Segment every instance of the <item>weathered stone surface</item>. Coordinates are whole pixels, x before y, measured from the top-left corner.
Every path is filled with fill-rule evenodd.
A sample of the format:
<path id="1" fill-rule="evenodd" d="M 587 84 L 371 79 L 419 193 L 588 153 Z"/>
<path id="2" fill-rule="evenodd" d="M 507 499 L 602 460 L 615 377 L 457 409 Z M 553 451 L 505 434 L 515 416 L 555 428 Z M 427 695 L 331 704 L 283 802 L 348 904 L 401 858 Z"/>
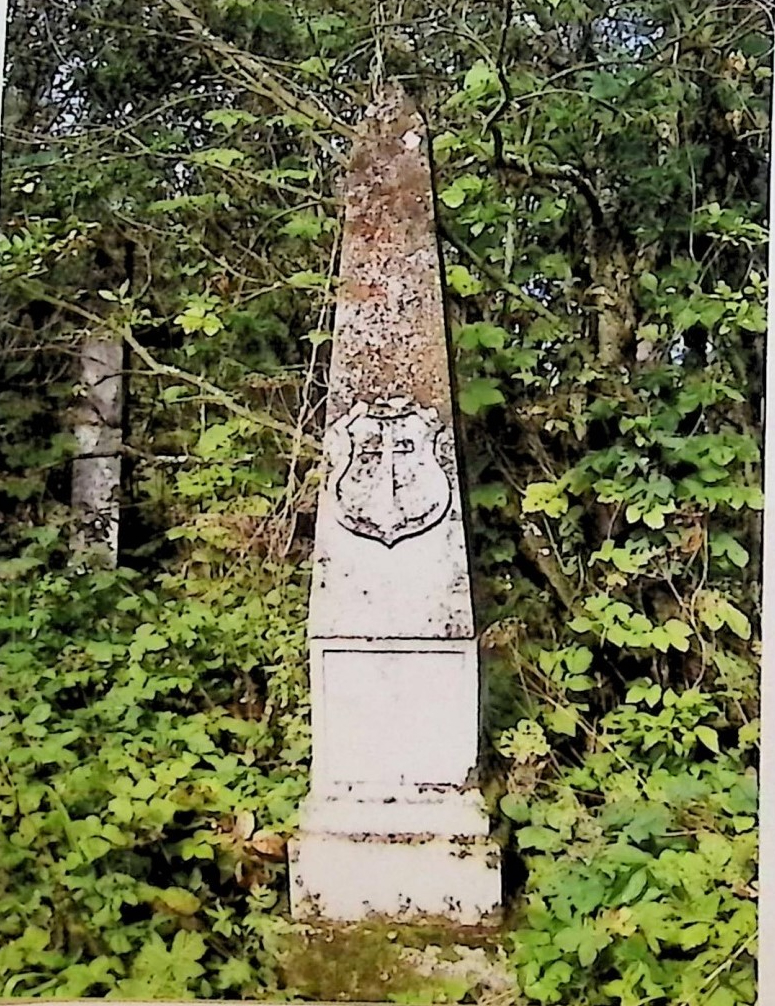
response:
<path id="1" fill-rule="evenodd" d="M 425 834 L 408 836 L 361 835 L 349 836 L 310 833 L 291 853 L 292 874 L 291 903 L 294 915 L 334 917 L 351 920 L 364 920 L 374 916 L 385 916 L 404 921 L 426 916 L 444 917 L 459 925 L 475 925 L 487 920 L 499 903 L 501 887 L 498 853 L 491 843 L 482 838 L 466 839 Z M 315 878 L 314 887 L 305 881 L 307 877 Z"/>
<path id="2" fill-rule="evenodd" d="M 445 1002 L 469 989 L 466 997 L 491 1006 L 508 1006 L 515 1001 L 514 975 L 496 928 L 488 925 L 467 926 L 451 924 L 448 918 L 426 918 L 402 921 L 390 918 L 341 922 L 318 920 L 312 925 L 306 923 L 284 937 L 278 944 L 278 960 L 285 987 L 294 989 L 307 1001 L 322 1002 L 346 998 L 352 1004 L 362 1001 Z"/>
<path id="3" fill-rule="evenodd" d="M 346 215 L 340 270 L 341 275 L 327 414 L 331 424 L 347 413 L 354 403 L 406 395 L 421 408 L 436 408 L 443 423 L 451 424 L 452 411 L 438 251 L 424 122 L 397 88 L 377 107 L 369 109 L 362 127 L 363 140 L 354 151 L 346 182 Z"/>
<path id="4" fill-rule="evenodd" d="M 451 502 L 450 478 L 436 444 L 445 429 L 435 409 L 421 409 L 408 397 L 370 403 L 358 401 L 349 412 L 330 428 L 329 454 L 333 467 L 330 477 L 339 524 L 354 534 L 373 539 L 390 547 L 398 541 L 423 533 L 438 524 L 446 514 Z"/>
<path id="5" fill-rule="evenodd" d="M 500 898 L 499 867 L 480 793 L 465 786 L 478 757 L 479 679 L 454 427 L 447 343 L 424 123 L 400 92 L 393 92 L 365 120 L 346 183 L 346 212 L 324 444 L 328 476 L 319 498 L 310 617 L 313 741 L 312 791 L 302 810 L 301 835 L 291 846 L 292 904 L 296 915 L 318 914 L 331 919 L 360 919 L 377 912 L 404 918 L 438 914 L 468 924 L 492 913 Z"/>
<path id="6" fill-rule="evenodd" d="M 346 211 L 326 419 L 325 453 L 330 467 L 328 485 L 319 502 L 310 632 L 313 637 L 473 638 L 473 622 L 454 433 L 449 367 L 438 250 L 424 123 L 408 101 L 396 90 L 366 117 L 346 182 Z"/>
<path id="7" fill-rule="evenodd" d="M 402 948 L 399 959 L 409 965 L 416 974 L 434 982 L 455 980 L 463 982 L 478 990 L 477 1001 L 481 1006 L 488 998 L 497 997 L 497 1001 L 505 1005 L 513 1002 L 514 990 L 514 976 L 513 969 L 503 948 L 486 950 L 482 947 L 472 947 L 453 943 L 448 946 L 430 944 L 421 950 L 409 947 Z"/>

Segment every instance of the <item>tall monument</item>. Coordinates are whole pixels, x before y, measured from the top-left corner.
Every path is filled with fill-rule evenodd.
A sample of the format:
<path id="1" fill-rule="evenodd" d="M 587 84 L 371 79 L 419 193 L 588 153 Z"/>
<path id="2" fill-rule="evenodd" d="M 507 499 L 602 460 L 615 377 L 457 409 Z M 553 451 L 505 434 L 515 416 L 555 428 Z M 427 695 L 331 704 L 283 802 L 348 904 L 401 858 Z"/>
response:
<path id="1" fill-rule="evenodd" d="M 469 782 L 479 754 L 479 674 L 455 437 L 442 288 L 425 126 L 409 100 L 396 88 L 367 111 L 346 177 L 346 210 L 324 442 L 327 476 L 319 499 L 309 626 L 312 690 L 312 785 L 301 812 L 301 830 L 289 849 L 293 914 L 354 921 L 375 913 L 394 917 L 441 916 L 472 925 L 493 912 L 500 903 L 500 865 L 481 795 Z"/>

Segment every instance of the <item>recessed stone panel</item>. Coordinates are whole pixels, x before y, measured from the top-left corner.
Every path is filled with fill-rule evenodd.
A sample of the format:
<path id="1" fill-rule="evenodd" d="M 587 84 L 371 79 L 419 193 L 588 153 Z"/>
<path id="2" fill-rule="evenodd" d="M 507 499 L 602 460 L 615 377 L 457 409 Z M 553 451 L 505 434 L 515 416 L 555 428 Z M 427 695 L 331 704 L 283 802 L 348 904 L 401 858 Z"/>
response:
<path id="1" fill-rule="evenodd" d="M 444 650 L 340 649 L 322 651 L 322 749 L 319 754 L 323 781 L 336 785 L 361 785 L 398 786 L 429 784 L 462 784 L 476 761 L 476 729 L 470 713 L 477 705 L 477 681 L 464 652 Z"/>

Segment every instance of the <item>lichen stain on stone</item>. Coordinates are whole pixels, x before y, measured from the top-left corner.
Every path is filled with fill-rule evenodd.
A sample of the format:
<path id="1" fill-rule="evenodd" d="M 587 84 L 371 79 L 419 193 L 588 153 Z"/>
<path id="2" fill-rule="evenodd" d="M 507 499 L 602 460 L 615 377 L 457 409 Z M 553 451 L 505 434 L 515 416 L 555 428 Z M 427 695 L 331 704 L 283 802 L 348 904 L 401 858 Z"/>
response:
<path id="1" fill-rule="evenodd" d="M 346 210 L 332 371 L 338 376 L 329 396 L 329 415 L 334 420 L 349 409 L 353 401 L 403 394 L 412 396 L 422 407 L 436 407 L 445 423 L 451 422 L 447 351 L 429 162 L 425 144 L 426 128 L 411 102 L 395 90 L 365 119 L 352 156 L 346 182 L 345 201 Z M 406 136 L 417 140 L 407 144 Z"/>

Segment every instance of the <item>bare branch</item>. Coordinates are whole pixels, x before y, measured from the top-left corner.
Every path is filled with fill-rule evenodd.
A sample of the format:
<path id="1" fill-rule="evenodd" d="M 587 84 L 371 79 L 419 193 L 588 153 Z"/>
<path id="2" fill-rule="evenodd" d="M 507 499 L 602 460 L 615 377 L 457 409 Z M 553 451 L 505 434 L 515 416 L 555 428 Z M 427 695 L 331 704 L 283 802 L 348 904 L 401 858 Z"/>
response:
<path id="1" fill-rule="evenodd" d="M 538 300 L 527 293 L 518 285 L 509 280 L 499 269 L 486 261 L 479 255 L 442 220 L 440 226 L 443 236 L 462 255 L 475 265 L 477 269 L 493 281 L 500 288 L 518 299 L 526 310 L 546 319 L 557 322 L 558 317 Z"/>
<path id="2" fill-rule="evenodd" d="M 240 71 L 242 77 L 251 90 L 269 99 L 284 111 L 294 113 L 307 119 L 310 132 L 335 160 L 342 164 L 345 160 L 345 156 L 314 130 L 314 126 L 328 129 L 349 140 L 353 140 L 357 136 L 356 131 L 339 119 L 326 107 L 318 101 L 313 102 L 296 96 L 282 82 L 277 75 L 269 70 L 266 62 L 260 57 L 245 51 L 214 34 L 182 0 L 164 0 L 168 7 L 188 24 L 202 44 L 225 59 Z"/>
<path id="3" fill-rule="evenodd" d="M 605 224 L 604 214 L 598 196 L 590 181 L 581 174 L 576 168 L 566 164 L 537 163 L 533 162 L 521 164 L 509 159 L 504 159 L 501 170 L 510 175 L 515 175 L 525 179 L 532 177 L 542 179 L 569 183 L 583 196 L 589 206 L 592 218 L 592 223 L 596 228 Z"/>
<path id="4" fill-rule="evenodd" d="M 41 292 L 37 294 L 38 298 L 65 312 L 78 315 L 91 323 L 95 328 L 95 334 L 101 331 L 119 335 L 145 364 L 151 373 L 195 387 L 217 404 L 233 414 L 253 424 L 291 438 L 299 437 L 295 427 L 276 419 L 263 410 L 257 411 L 242 404 L 227 392 L 203 378 L 175 366 L 159 362 L 135 337 L 128 325 L 113 326 L 110 321 L 78 305 Z M 301 438 L 301 444 L 315 454 L 319 453 L 319 446 L 313 438 L 306 435 Z"/>

